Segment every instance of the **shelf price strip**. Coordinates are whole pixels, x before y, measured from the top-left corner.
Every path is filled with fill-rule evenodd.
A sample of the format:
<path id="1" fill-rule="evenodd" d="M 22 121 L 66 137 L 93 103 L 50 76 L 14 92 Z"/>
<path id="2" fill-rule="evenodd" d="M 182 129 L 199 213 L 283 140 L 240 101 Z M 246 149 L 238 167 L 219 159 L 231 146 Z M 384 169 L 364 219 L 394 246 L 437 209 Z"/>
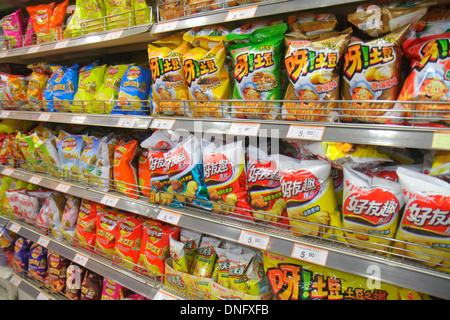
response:
<path id="1" fill-rule="evenodd" d="M 153 119 L 150 126 L 151 129 L 164 129 L 168 130 L 172 129 L 173 125 L 175 124 L 175 120 L 173 119 Z"/>
<path id="2" fill-rule="evenodd" d="M 157 219 L 164 222 L 174 225 L 177 225 L 182 215 L 176 212 L 169 210 L 165 209 L 161 209 L 156 218 Z"/>
<path id="3" fill-rule="evenodd" d="M 49 113 L 41 113 L 38 118 L 38 121 L 47 121 L 51 118 L 51 114 Z"/>
<path id="4" fill-rule="evenodd" d="M 153 299 L 154 300 L 178 300 L 178 298 L 174 296 L 164 292 L 160 290 L 158 290 L 158 291 L 155 295 Z"/>
<path id="5" fill-rule="evenodd" d="M 42 177 L 37 176 L 33 176 L 27 181 L 32 184 L 37 185 L 41 182 L 42 178 Z"/>
<path id="6" fill-rule="evenodd" d="M 287 138 L 300 139 L 308 140 L 321 141 L 324 133 L 325 127 L 306 126 L 290 125 L 288 132 L 286 136 Z"/>
<path id="7" fill-rule="evenodd" d="M 74 262 L 81 265 L 81 266 L 86 267 L 86 265 L 89 259 L 90 258 L 82 254 L 78 253 L 76 253 L 73 259 L 73 263 Z"/>
<path id="8" fill-rule="evenodd" d="M 257 233 L 244 230 L 242 230 L 239 237 L 238 242 L 242 244 L 251 246 L 262 250 L 266 250 L 270 239 L 270 237 Z"/>
<path id="9" fill-rule="evenodd" d="M 9 230 L 17 234 L 18 234 L 21 228 L 21 226 L 15 223 L 11 223 L 10 227 L 9 225 Z"/>
<path id="10" fill-rule="evenodd" d="M 136 120 L 136 118 L 121 118 L 118 120 L 117 127 L 121 127 L 128 128 L 134 127 Z"/>
<path id="11" fill-rule="evenodd" d="M 238 123 L 232 123 L 228 131 L 228 134 L 235 135 L 256 136 L 257 136 L 260 127 L 260 123 L 242 123 L 236 122 Z"/>
<path id="12" fill-rule="evenodd" d="M 37 244 L 38 244 L 43 247 L 47 248 L 48 244 L 50 243 L 50 239 L 47 238 L 43 236 L 40 236 L 37 242 Z"/>
<path id="13" fill-rule="evenodd" d="M 328 251 L 316 248 L 310 247 L 305 245 L 301 245 L 297 243 L 295 243 L 292 252 L 291 257 L 296 259 L 305 261 L 324 266 L 326 265 L 326 263 L 328 255 Z"/>
<path id="14" fill-rule="evenodd" d="M 4 168 L 2 172 L 3 175 L 10 176 L 14 171 L 14 169 L 8 168 Z"/>
<path id="15" fill-rule="evenodd" d="M 13 286 L 17 287 L 21 284 L 22 280 L 23 279 L 21 279 L 17 276 L 16 275 L 12 275 L 12 276 L 9 281 Z"/>
<path id="16" fill-rule="evenodd" d="M 178 24 L 178 21 L 172 21 L 170 22 L 158 23 L 156 26 L 154 33 L 160 33 L 165 32 L 172 31 L 176 29 Z"/>
<path id="17" fill-rule="evenodd" d="M 115 207 L 120 199 L 120 198 L 114 196 L 108 195 L 104 195 L 100 201 L 100 203 L 111 207 Z"/>
<path id="18" fill-rule="evenodd" d="M 254 6 L 250 7 L 231 10 L 228 13 L 225 19 L 226 23 L 228 21 L 233 21 L 237 20 L 253 18 L 257 10 L 258 6 Z"/>
<path id="19" fill-rule="evenodd" d="M 65 193 L 67 193 L 69 190 L 71 186 L 67 184 L 63 183 L 59 183 L 56 187 L 55 190 L 58 191 Z"/>
<path id="20" fill-rule="evenodd" d="M 0 118 L 7 118 L 9 116 L 10 112 L 8 111 L 2 111 L 0 114 Z"/>

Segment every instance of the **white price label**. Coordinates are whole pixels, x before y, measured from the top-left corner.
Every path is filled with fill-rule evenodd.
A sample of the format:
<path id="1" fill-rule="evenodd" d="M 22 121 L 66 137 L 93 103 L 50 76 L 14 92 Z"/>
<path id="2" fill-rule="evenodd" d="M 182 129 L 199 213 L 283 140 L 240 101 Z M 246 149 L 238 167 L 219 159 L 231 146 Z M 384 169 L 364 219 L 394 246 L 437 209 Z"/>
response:
<path id="1" fill-rule="evenodd" d="M 50 297 L 45 294 L 41 292 L 40 292 L 36 298 L 36 300 L 50 300 Z"/>
<path id="2" fill-rule="evenodd" d="M 41 113 L 38 118 L 38 121 L 47 121 L 51 118 L 51 114 L 49 113 Z"/>
<path id="3" fill-rule="evenodd" d="M 108 33 L 105 37 L 104 40 L 111 40 L 119 38 L 122 35 L 123 31 L 124 30 L 118 30 L 120 31 L 116 31 Z"/>
<path id="4" fill-rule="evenodd" d="M 156 33 L 160 33 L 165 32 L 172 31 L 176 29 L 178 24 L 178 21 L 171 21 L 169 22 L 159 23 L 157 24 L 154 32 Z"/>
<path id="5" fill-rule="evenodd" d="M 326 265 L 326 263 L 328 255 L 328 251 L 295 243 L 293 249 L 291 256 L 293 258 L 301 260 L 324 266 Z"/>
<path id="6" fill-rule="evenodd" d="M 18 287 L 22 281 L 22 279 L 21 279 L 17 276 L 16 275 L 12 275 L 12 277 L 11 277 L 9 282 L 16 287 Z"/>
<path id="7" fill-rule="evenodd" d="M 156 218 L 157 219 L 164 222 L 174 225 L 177 225 L 181 217 L 181 214 L 176 212 L 165 209 L 161 209 Z"/>
<path id="8" fill-rule="evenodd" d="M 79 124 L 83 124 L 85 122 L 86 118 L 86 116 L 84 115 L 76 115 L 71 118 L 71 123 Z"/>
<path id="9" fill-rule="evenodd" d="M 173 126 L 175 122 L 175 119 L 153 119 L 151 123 L 151 128 L 154 129 L 163 129 L 168 130 L 172 129 Z"/>
<path id="10" fill-rule="evenodd" d="M 260 123 L 232 123 L 230 129 L 228 130 L 228 134 L 237 135 L 253 136 L 257 136 L 260 127 Z"/>
<path id="11" fill-rule="evenodd" d="M 43 177 L 36 176 L 32 176 L 28 181 L 29 183 L 37 185 L 41 182 L 42 178 Z"/>
<path id="12" fill-rule="evenodd" d="M 0 118 L 7 118 L 9 116 L 10 112 L 8 111 L 2 111 L 0 114 Z"/>
<path id="13" fill-rule="evenodd" d="M 435 131 L 433 135 L 432 143 L 431 148 L 439 149 L 443 149 L 450 150 L 450 132 L 442 131 Z"/>
<path id="14" fill-rule="evenodd" d="M 70 40 L 60 40 L 62 41 L 58 41 L 55 46 L 54 49 L 58 49 L 65 48 L 67 45 L 69 41 Z"/>
<path id="15" fill-rule="evenodd" d="M 40 46 L 32 46 L 34 47 L 30 47 L 27 52 L 28 54 L 37 52 L 38 51 L 39 51 Z"/>
<path id="16" fill-rule="evenodd" d="M 134 127 L 134 123 L 135 125 L 136 118 L 121 118 L 118 120 L 117 127 L 121 127 L 130 128 Z"/>
<path id="17" fill-rule="evenodd" d="M 6 57 L 8 53 L 8 51 L 4 51 L 0 52 L 0 58 Z"/>
<path id="18" fill-rule="evenodd" d="M 270 239 L 270 237 L 261 234 L 248 231 L 242 229 L 238 242 L 242 244 L 258 248 L 264 250 L 266 250 Z"/>
<path id="19" fill-rule="evenodd" d="M 100 201 L 100 203 L 111 207 L 115 207 L 117 203 L 120 199 L 120 198 L 108 195 L 104 195 Z"/>
<path id="20" fill-rule="evenodd" d="M 321 141 L 324 133 L 325 127 L 304 126 L 292 125 L 291 125 L 289 129 L 287 134 L 287 138 L 299 139 L 310 140 Z"/>
<path id="21" fill-rule="evenodd" d="M 227 15 L 225 19 L 225 21 L 232 21 L 244 19 L 253 18 L 256 12 L 258 7 L 256 6 L 252 6 L 252 7 L 230 10 Z"/>
<path id="22" fill-rule="evenodd" d="M 3 175 L 10 176 L 14 171 L 14 169 L 9 168 L 5 168 L 2 172 Z"/>
<path id="23" fill-rule="evenodd" d="M 47 248 L 48 245 L 50 241 L 51 240 L 45 237 L 41 236 L 41 238 L 40 236 L 37 242 L 37 244 L 41 245 L 43 247 Z"/>
<path id="24" fill-rule="evenodd" d="M 55 190 L 58 191 L 65 193 L 67 193 L 71 186 L 67 184 L 63 183 L 60 183 L 56 186 Z"/>
<path id="25" fill-rule="evenodd" d="M 18 233 L 20 231 L 21 227 L 21 226 L 15 223 L 13 223 L 9 226 L 9 230 L 15 233 Z"/>
<path id="26" fill-rule="evenodd" d="M 84 267 L 85 267 L 89 259 L 88 257 L 83 255 L 79 253 L 76 253 L 73 259 L 73 263 L 74 262 Z"/>
<path id="27" fill-rule="evenodd" d="M 158 290 L 158 291 L 153 299 L 154 300 L 178 300 L 178 298 L 174 296 L 167 293 L 163 292 L 160 290 Z"/>

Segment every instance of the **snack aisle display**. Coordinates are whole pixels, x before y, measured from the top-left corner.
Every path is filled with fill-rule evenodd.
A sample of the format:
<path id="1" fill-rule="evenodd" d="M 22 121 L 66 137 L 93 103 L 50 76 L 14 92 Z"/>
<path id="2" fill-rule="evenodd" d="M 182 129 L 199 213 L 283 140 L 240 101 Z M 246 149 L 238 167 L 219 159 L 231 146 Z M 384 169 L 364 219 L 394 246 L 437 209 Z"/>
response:
<path id="1" fill-rule="evenodd" d="M 156 7 L 157 19 L 112 28 L 113 21 L 103 17 L 110 25 L 66 37 L 62 25 L 49 32 L 49 28 L 40 30 L 38 43 L 26 48 L 25 41 L 15 44 L 0 52 L 1 59 L 13 68 L 2 73 L 1 162 L 4 226 L 31 231 L 34 236 L 51 238 L 50 243 L 62 242 L 95 255 L 99 254 L 120 270 L 114 276 L 131 273 L 131 280 L 148 299 L 157 297 L 159 287 L 195 299 L 346 299 L 421 299 L 449 297 L 447 217 L 448 213 L 448 147 L 447 56 L 440 50 L 448 43 L 448 9 L 435 2 L 415 1 L 413 6 L 354 6 L 356 11 L 339 16 L 314 12 L 315 6 L 288 0 L 279 4 L 279 18 L 265 17 L 274 5 L 269 2 L 228 9 L 210 6 L 211 12 L 193 11 L 168 18 L 161 15 L 162 4 Z M 145 232 L 170 234 L 160 256 L 154 257 L 155 244 Z M 375 291 L 367 287 L 367 278 L 374 267 L 380 270 L 382 286 Z M 60 221 L 39 216 L 49 202 L 61 210 Z M 198 15 L 215 24 L 186 29 L 183 24 L 195 22 Z M 105 47 L 106 55 L 91 58 L 86 52 Z M 23 180 L 36 187 L 9 188 Z M 139 38 L 132 54 L 125 47 Z M 293 272 L 299 279 L 286 279 L 285 272 Z M 18 68 L 18 55 L 26 52 L 25 59 Z M 77 58 L 74 49 L 86 49 Z M 185 236 L 197 239 L 193 242 L 183 241 Z M 137 18 L 137 11 L 123 11 Z M 327 286 L 327 292 L 312 288 Z M 196 254 L 188 253 L 193 244 Z"/>

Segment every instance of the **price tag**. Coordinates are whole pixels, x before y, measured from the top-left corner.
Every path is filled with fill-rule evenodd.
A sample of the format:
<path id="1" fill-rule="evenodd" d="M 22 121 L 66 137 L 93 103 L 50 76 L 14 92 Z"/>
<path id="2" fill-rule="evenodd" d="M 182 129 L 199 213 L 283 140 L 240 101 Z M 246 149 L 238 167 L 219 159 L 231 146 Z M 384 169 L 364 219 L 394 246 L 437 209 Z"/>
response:
<path id="1" fill-rule="evenodd" d="M 7 118 L 9 116 L 10 112 L 8 111 L 2 111 L 0 114 L 0 118 Z"/>
<path id="2" fill-rule="evenodd" d="M 37 242 L 37 244 L 41 245 L 43 247 L 47 248 L 48 245 L 50 241 L 51 240 L 45 237 L 41 236 L 41 238 L 40 236 Z"/>
<path id="3" fill-rule="evenodd" d="M 19 230 L 20 232 L 21 226 L 15 223 L 13 223 L 9 226 L 9 230 L 17 234 L 18 234 Z"/>
<path id="4" fill-rule="evenodd" d="M 12 275 L 12 276 L 9 281 L 10 283 L 16 287 L 18 287 L 22 281 L 22 279 L 21 279 L 17 276 L 16 275 Z"/>
<path id="5" fill-rule="evenodd" d="M 230 10 L 227 15 L 225 19 L 225 21 L 232 21 L 244 19 L 253 18 L 255 14 L 258 7 L 256 6 L 251 6 L 253 7 L 249 7 L 238 9 Z"/>
<path id="6" fill-rule="evenodd" d="M 60 40 L 62 41 L 58 41 L 55 46 L 54 49 L 58 49 L 65 48 L 67 45 L 69 41 L 70 40 Z"/>
<path id="7" fill-rule="evenodd" d="M 121 118 L 118 120 L 117 127 L 121 127 L 130 128 L 134 127 L 134 123 L 135 125 L 136 118 Z"/>
<path id="8" fill-rule="evenodd" d="M 28 54 L 37 52 L 38 51 L 39 51 L 40 46 L 38 45 L 39 46 L 34 46 L 29 48 L 27 52 Z"/>
<path id="9" fill-rule="evenodd" d="M 86 116 L 84 115 L 76 115 L 71 118 L 71 123 L 80 124 L 84 123 L 85 119 L 86 121 Z"/>
<path id="10" fill-rule="evenodd" d="M 38 118 L 38 121 L 47 121 L 51 118 L 51 114 L 49 113 L 41 113 Z"/>
<path id="11" fill-rule="evenodd" d="M 173 126 L 175 122 L 175 119 L 153 119 L 150 127 L 153 129 L 164 129 L 168 130 L 172 129 Z"/>
<path id="12" fill-rule="evenodd" d="M 36 300 L 50 300 L 50 297 L 45 294 L 41 292 L 40 292 L 36 298 Z"/>
<path id="13" fill-rule="evenodd" d="M 176 29 L 178 24 L 178 21 L 171 21 L 169 22 L 159 23 L 157 24 L 154 32 L 156 33 L 160 33 L 165 32 L 172 31 Z"/>
<path id="14" fill-rule="evenodd" d="M 260 123 L 232 123 L 230 129 L 228 130 L 228 134 L 237 135 L 253 136 L 257 136 L 260 127 Z"/>
<path id="15" fill-rule="evenodd" d="M 104 195 L 100 202 L 101 203 L 108 206 L 113 207 L 115 207 L 117 203 L 120 199 L 120 198 L 108 195 Z"/>
<path id="16" fill-rule="evenodd" d="M 166 222 L 173 225 L 177 225 L 181 217 L 181 214 L 178 213 L 170 210 L 165 209 L 161 209 L 156 218 L 157 219 L 161 221 Z"/>
<path id="17" fill-rule="evenodd" d="M 37 185 L 41 182 L 42 178 L 43 177 L 36 176 L 32 176 L 28 181 L 29 183 Z"/>
<path id="18" fill-rule="evenodd" d="M 432 148 L 441 149 L 445 149 L 450 150 L 450 132 L 440 131 L 435 131 L 433 135 L 432 145 L 431 146 Z"/>
<path id="19" fill-rule="evenodd" d="M 10 176 L 14 171 L 14 169 L 9 168 L 5 168 L 2 172 L 3 175 Z"/>
<path id="20" fill-rule="evenodd" d="M 8 52 L 9 51 L 3 51 L 1 52 L 0 53 L 0 58 L 3 58 L 7 56 Z"/>
<path id="21" fill-rule="evenodd" d="M 124 30 L 120 30 L 118 31 L 110 32 L 105 36 L 104 40 L 111 40 L 119 38 L 122 35 L 123 31 Z"/>
<path id="22" fill-rule="evenodd" d="M 154 300 L 178 300 L 178 298 L 170 294 L 163 292 L 160 290 L 158 290 L 158 291 L 155 295 L 153 299 Z"/>
<path id="23" fill-rule="evenodd" d="M 242 229 L 238 242 L 242 244 L 247 245 L 258 248 L 264 250 L 266 250 L 270 239 L 270 237 L 261 234 L 248 231 Z"/>
<path id="24" fill-rule="evenodd" d="M 293 258 L 306 261 L 309 262 L 320 265 L 325 266 L 327 259 L 328 255 L 328 251 L 295 243 L 293 249 L 291 256 Z"/>
<path id="25" fill-rule="evenodd" d="M 299 139 L 310 140 L 321 141 L 324 133 L 325 127 L 304 126 L 292 125 L 291 125 L 289 129 L 287 134 L 287 138 Z"/>
<path id="26" fill-rule="evenodd" d="M 65 193 L 67 193 L 71 186 L 67 184 L 63 183 L 60 183 L 56 186 L 55 190 L 58 191 Z"/>
<path id="27" fill-rule="evenodd" d="M 76 253 L 74 258 L 73 261 L 74 262 L 84 267 L 85 267 L 89 259 L 88 257 L 79 253 Z"/>

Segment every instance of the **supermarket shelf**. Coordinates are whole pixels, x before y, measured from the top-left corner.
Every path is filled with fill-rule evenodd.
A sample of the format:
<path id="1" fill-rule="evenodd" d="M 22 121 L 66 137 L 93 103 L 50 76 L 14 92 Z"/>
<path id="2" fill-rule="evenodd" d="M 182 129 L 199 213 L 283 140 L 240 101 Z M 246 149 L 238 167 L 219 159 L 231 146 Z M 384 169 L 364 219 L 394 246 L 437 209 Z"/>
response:
<path id="1" fill-rule="evenodd" d="M 315 251 L 317 257 L 321 258 L 320 264 L 330 268 L 365 277 L 371 276 L 373 268 L 379 269 L 380 281 L 411 289 L 445 299 L 450 299 L 450 274 L 443 273 L 416 263 L 406 262 L 401 259 L 387 258 L 377 255 L 373 255 L 361 250 L 351 249 L 343 244 L 331 244 L 325 240 L 314 240 L 304 237 L 295 237 L 291 233 L 279 231 L 249 223 L 233 220 L 221 215 L 212 215 L 205 210 L 191 207 L 182 209 L 177 209 L 154 205 L 139 200 L 135 200 L 113 193 L 106 194 L 75 183 L 62 182 L 70 187 L 64 191 L 69 194 L 102 203 L 106 203 L 116 208 L 174 224 L 178 226 L 246 245 L 252 245 L 257 248 L 284 255 L 299 258 L 294 252 L 304 249 Z M 35 178 L 31 181 L 40 186 L 56 190 L 60 189 L 60 181 L 39 174 L 35 174 L 21 170 L 0 166 L 0 173 L 8 175 L 18 179 L 29 181 L 34 177 L 40 177 L 40 180 Z M 104 201 L 106 196 L 120 199 L 116 201 Z M 314 261 L 306 260 L 313 263 Z"/>
<path id="2" fill-rule="evenodd" d="M 152 118 L 144 116 L 134 117 L 132 116 L 104 114 L 80 114 L 76 113 L 50 112 L 19 111 L 9 111 L 5 110 L 0 112 L 0 119 L 11 119 L 37 121 L 52 122 L 62 123 L 81 124 L 93 126 L 115 127 L 119 128 L 140 129 L 147 129 L 149 126 Z"/>
<path id="3" fill-rule="evenodd" d="M 5 227 L 9 222 L 9 218 L 8 220 L 7 218 L 0 215 L 0 225 L 1 227 Z"/>
<path id="4" fill-rule="evenodd" d="M 36 300 L 62 300 L 64 299 L 56 295 L 52 295 L 48 290 L 40 287 L 37 281 L 33 281 L 22 275 L 18 273 L 13 273 L 9 280 L 11 284 L 21 291 L 25 293 L 32 298 Z"/>

